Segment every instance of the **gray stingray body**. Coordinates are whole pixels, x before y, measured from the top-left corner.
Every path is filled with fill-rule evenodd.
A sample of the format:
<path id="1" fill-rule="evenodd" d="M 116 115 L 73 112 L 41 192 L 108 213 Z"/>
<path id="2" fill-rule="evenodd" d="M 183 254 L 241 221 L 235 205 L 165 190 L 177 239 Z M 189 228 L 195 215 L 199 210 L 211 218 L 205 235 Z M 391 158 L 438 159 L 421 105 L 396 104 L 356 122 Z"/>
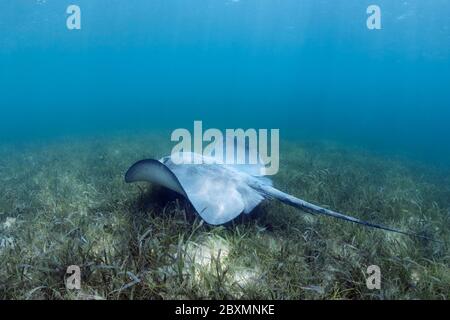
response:
<path id="1" fill-rule="evenodd" d="M 271 186 L 271 181 L 263 177 L 254 176 L 250 173 L 257 172 L 256 167 L 250 166 L 234 166 L 215 164 L 211 158 L 201 156 L 201 164 L 175 164 L 170 157 L 165 157 L 160 160 L 150 159 L 139 161 L 129 169 L 126 175 L 126 182 L 145 181 L 161 185 L 182 195 L 189 200 L 199 215 L 209 224 L 218 225 L 226 223 L 232 220 L 242 213 L 249 214 L 265 197 L 261 191 L 263 185 Z M 190 154 L 198 159 L 198 155 Z"/>
<path id="2" fill-rule="evenodd" d="M 321 214 L 371 227 L 418 237 L 427 238 L 415 234 L 368 222 L 315 205 L 285 193 L 273 187 L 269 178 L 259 176 L 255 173 L 260 172 L 260 165 L 224 165 L 214 163 L 214 159 L 191 153 L 185 153 L 192 159 L 197 159 L 199 164 L 176 164 L 171 157 L 165 157 L 160 160 L 148 159 L 139 161 L 130 167 L 125 176 L 126 183 L 141 181 L 145 181 L 163 186 L 176 192 L 187 198 L 204 221 L 213 225 L 219 225 L 231 221 L 242 213 L 248 214 L 265 199 L 276 199 L 284 203 L 312 214 Z"/>

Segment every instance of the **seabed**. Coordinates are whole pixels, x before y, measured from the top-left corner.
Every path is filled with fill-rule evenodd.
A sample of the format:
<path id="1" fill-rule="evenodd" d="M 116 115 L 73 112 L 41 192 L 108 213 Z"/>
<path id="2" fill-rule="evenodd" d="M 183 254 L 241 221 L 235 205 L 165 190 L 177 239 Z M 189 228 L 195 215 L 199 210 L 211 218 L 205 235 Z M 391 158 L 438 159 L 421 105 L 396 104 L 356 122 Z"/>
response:
<path id="1" fill-rule="evenodd" d="M 298 197 L 368 220 L 430 236 L 443 242 L 433 242 L 368 228 L 325 217 L 314 217 L 276 202 L 264 202 L 251 217 L 240 218 L 227 226 L 212 227 L 202 222 L 183 199 L 144 183 L 132 185 L 124 183 L 123 174 L 133 162 L 145 158 L 158 158 L 169 153 L 172 146 L 166 135 L 150 134 L 125 134 L 92 138 L 71 138 L 19 146 L 0 144 L 0 299 L 197 299 L 448 299 L 450 295 L 449 251 L 450 209 L 450 172 L 400 158 L 392 158 L 331 143 L 310 144 L 281 140 L 280 172 L 274 177 L 275 186 Z M 68 290 L 65 285 L 66 271 L 69 265 L 81 266 L 81 290 Z M 366 287 L 367 269 L 371 265 L 379 265 L 382 276 L 380 290 L 371 290 Z"/>

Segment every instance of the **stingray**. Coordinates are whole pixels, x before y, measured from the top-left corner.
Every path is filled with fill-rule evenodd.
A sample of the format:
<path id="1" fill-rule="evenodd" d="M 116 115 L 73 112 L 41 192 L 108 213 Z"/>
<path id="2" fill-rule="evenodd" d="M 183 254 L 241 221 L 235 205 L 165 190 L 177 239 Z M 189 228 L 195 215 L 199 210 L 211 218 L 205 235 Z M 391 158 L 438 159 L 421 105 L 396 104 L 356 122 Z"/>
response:
<path id="1" fill-rule="evenodd" d="M 132 165 L 126 173 L 125 178 L 126 183 L 137 182 L 148 182 L 159 185 L 176 192 L 187 199 L 201 218 L 210 225 L 220 225 L 229 222 L 242 214 L 248 214 L 265 199 L 275 199 L 309 214 L 329 216 L 369 227 L 385 230 L 411 236 L 429 239 L 428 237 L 378 224 L 366 221 L 316 205 L 276 189 L 269 178 L 260 175 L 261 165 L 228 165 L 215 163 L 213 158 L 193 153 L 186 153 L 182 156 L 195 161 L 179 164 L 170 155 L 159 160 L 151 159 L 141 160 Z"/>

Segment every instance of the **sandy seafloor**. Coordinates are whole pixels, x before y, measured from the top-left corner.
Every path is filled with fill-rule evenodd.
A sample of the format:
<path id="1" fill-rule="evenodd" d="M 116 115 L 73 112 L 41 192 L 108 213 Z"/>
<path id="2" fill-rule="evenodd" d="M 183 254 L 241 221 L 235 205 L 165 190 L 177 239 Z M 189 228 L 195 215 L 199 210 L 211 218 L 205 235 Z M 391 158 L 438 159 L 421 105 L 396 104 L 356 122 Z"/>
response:
<path id="1" fill-rule="evenodd" d="M 166 136 L 152 133 L 141 133 L 94 137 L 71 137 L 20 145 L 0 144 L 0 299 L 192 299 L 196 298 L 337 299 L 448 299 L 450 295 L 449 251 L 450 209 L 450 172 L 399 157 L 395 158 L 329 142 L 313 143 L 282 141 L 280 171 L 274 178 L 275 187 L 309 201 L 368 220 L 419 233 L 438 239 L 443 243 L 426 241 L 392 233 L 371 229 L 326 217 L 314 217 L 276 202 L 265 202 L 249 217 L 241 218 L 226 226 L 213 227 L 203 224 L 184 200 L 144 183 L 129 185 L 124 183 L 123 174 L 136 159 L 166 156 L 172 149 Z M 65 286 L 65 270 L 70 265 L 80 265 L 82 273 L 81 290 L 68 291 Z M 366 286 L 366 270 L 369 265 L 379 265 L 382 273 L 381 290 L 369 290 Z"/>

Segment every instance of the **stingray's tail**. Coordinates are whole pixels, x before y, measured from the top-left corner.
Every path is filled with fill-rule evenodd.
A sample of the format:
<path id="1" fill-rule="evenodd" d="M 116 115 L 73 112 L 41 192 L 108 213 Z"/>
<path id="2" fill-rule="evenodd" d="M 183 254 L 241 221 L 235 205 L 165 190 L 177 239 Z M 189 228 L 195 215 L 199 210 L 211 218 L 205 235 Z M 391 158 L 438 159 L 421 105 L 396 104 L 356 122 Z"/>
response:
<path id="1" fill-rule="evenodd" d="M 266 196 L 274 198 L 284 203 L 302 210 L 303 211 L 313 214 L 320 214 L 325 215 L 344 220 L 370 227 L 390 231 L 414 237 L 417 237 L 433 241 L 441 242 L 415 233 L 408 232 L 393 228 L 369 222 L 324 208 L 305 201 L 285 193 L 267 185 L 262 186 L 258 186 L 258 189 L 266 195 Z"/>

